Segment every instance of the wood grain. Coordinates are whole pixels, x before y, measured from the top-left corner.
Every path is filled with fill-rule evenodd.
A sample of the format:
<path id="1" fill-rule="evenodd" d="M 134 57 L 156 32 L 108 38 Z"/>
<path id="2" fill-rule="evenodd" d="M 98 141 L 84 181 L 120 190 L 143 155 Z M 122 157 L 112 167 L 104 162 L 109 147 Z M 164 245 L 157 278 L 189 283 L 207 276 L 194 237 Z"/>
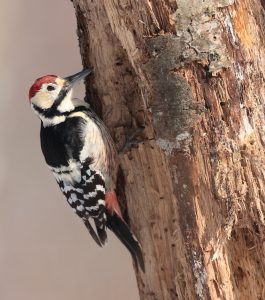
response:
<path id="1" fill-rule="evenodd" d="M 88 101 L 104 119 L 118 147 L 123 144 L 126 138 L 138 129 L 144 127 L 138 137 L 138 146 L 120 154 L 124 180 L 120 194 L 124 194 L 130 225 L 142 244 L 146 266 L 146 273 L 136 270 L 140 299 L 265 299 L 264 283 L 264 203 L 265 163 L 264 146 L 265 141 L 264 96 L 264 3 L 257 0 L 207 0 L 203 1 L 171 0 L 144 1 L 128 0 L 72 0 L 76 11 L 81 53 L 84 65 L 91 65 L 95 70 L 94 78 L 87 84 Z"/>

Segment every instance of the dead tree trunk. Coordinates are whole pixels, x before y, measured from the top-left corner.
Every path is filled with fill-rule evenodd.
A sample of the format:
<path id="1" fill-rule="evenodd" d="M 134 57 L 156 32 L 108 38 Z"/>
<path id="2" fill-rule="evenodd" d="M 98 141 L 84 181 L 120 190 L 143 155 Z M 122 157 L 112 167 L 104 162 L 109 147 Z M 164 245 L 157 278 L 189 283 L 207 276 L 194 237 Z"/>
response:
<path id="1" fill-rule="evenodd" d="M 142 244 L 146 266 L 146 273 L 136 272 L 141 299 L 265 299 L 264 217 L 265 165 L 264 145 L 265 139 L 264 102 L 265 46 L 265 21 L 264 0 L 207 0 L 203 1 L 183 0 L 73 0 L 77 17 L 79 41 L 84 65 L 94 66 L 95 72 L 94 78 L 88 84 L 87 92 L 93 95 L 95 109 L 101 113 L 117 145 L 121 145 L 125 139 L 140 128 L 146 127 L 138 136 L 139 146 L 121 155 L 126 200 L 130 225 Z"/>

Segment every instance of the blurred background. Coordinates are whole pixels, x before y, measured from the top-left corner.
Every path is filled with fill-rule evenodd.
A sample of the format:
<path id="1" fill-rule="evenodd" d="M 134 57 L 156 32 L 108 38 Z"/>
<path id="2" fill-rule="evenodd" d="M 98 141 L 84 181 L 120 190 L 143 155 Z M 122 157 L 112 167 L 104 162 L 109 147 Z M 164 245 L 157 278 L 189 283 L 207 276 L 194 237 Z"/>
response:
<path id="1" fill-rule="evenodd" d="M 101 250 L 93 241 L 79 218 L 72 212 L 44 161 L 40 148 L 39 135 L 40 122 L 31 110 L 28 101 L 28 90 L 36 78 L 46 74 L 70 75 L 82 69 L 76 33 L 76 24 L 74 10 L 70 1 L 60 0 L 52 1 L 18 0 L 14 1 L 0 1 L 0 84 L 1 89 L 0 130 L 0 300 L 64 300 L 83 299 L 96 300 L 115 299 L 138 300 L 138 293 L 130 256 L 113 235 L 109 234 L 109 245 Z M 83 88 L 81 83 L 77 96 L 82 97 Z"/>

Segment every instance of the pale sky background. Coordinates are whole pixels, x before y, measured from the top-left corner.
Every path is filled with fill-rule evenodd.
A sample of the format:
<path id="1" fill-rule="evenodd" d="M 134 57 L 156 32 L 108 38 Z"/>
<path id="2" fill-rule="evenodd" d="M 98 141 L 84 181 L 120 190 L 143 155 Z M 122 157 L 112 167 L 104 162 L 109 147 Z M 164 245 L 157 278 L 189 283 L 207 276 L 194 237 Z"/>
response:
<path id="1" fill-rule="evenodd" d="M 0 2 L 0 86 L 1 90 L 0 127 L 0 294 L 0 300 L 74 300 L 78 299 L 101 300 L 138 300 L 138 293 L 130 256 L 125 248 L 111 235 L 107 248 L 100 249 L 90 237 L 85 227 L 66 202 L 44 161 L 40 148 L 39 135 L 40 122 L 31 110 L 28 101 L 28 89 L 36 78 L 46 74 L 70 75 L 82 69 L 76 33 L 76 23 L 72 3 L 68 0 L 47 0 L 43 1 L 27 0 L 17 0 Z"/>

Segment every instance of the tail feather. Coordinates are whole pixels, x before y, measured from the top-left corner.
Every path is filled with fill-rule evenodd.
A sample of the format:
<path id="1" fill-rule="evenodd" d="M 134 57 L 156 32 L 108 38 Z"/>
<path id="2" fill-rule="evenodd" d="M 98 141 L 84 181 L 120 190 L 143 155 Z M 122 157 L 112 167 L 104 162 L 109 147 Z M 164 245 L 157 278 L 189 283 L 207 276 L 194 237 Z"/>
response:
<path id="1" fill-rule="evenodd" d="M 93 220 L 95 221 L 96 228 L 98 236 L 102 245 L 105 245 L 107 242 L 107 237 L 106 226 L 105 221 L 103 224 L 101 220 L 99 223 L 97 219 Z"/>
<path id="2" fill-rule="evenodd" d="M 94 230 L 88 219 L 83 221 L 85 222 L 84 223 L 89 232 L 91 236 L 97 244 L 98 246 L 102 247 L 102 244 L 98 236 Z"/>
<path id="3" fill-rule="evenodd" d="M 141 247 L 139 243 L 130 230 L 128 226 L 123 219 L 121 219 L 118 215 L 114 213 L 115 214 L 108 214 L 107 217 L 107 227 L 114 232 L 114 233 L 129 251 L 131 254 L 133 259 L 137 266 L 138 266 L 138 262 L 143 272 L 145 272 L 145 267 Z"/>

